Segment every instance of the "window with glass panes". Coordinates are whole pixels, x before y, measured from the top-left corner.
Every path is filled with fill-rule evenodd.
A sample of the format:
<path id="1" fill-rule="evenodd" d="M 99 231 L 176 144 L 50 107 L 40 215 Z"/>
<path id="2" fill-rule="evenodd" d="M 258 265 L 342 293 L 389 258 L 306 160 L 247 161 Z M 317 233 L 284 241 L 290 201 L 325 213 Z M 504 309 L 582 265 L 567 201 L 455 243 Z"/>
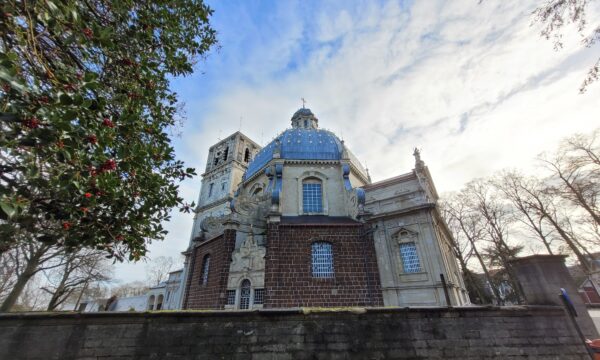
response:
<path id="1" fill-rule="evenodd" d="M 420 272 L 421 270 L 420 264 L 417 252 L 416 244 L 413 242 L 409 242 L 405 243 L 400 243 L 400 252 L 403 268 L 404 273 L 413 273 Z"/>
<path id="2" fill-rule="evenodd" d="M 251 288 L 251 284 L 249 280 L 248 281 L 247 279 L 242 281 L 240 291 L 240 303 L 239 308 L 242 309 L 249 309 L 250 301 Z"/>
<path id="3" fill-rule="evenodd" d="M 264 300 L 264 289 L 260 288 L 262 289 L 255 289 L 254 292 L 254 298 L 253 303 L 256 304 L 263 304 Z"/>
<path id="4" fill-rule="evenodd" d="M 209 271 L 210 263 L 210 255 L 205 255 L 203 259 L 201 275 L 200 284 L 204 285 L 207 284 L 208 280 Z"/>
<path id="5" fill-rule="evenodd" d="M 227 290 L 227 305 L 235 305 L 236 295 L 236 290 Z"/>
<path id="6" fill-rule="evenodd" d="M 325 242 L 316 242 L 311 245 L 312 261 L 312 276 L 318 278 L 329 278 L 333 277 L 334 273 L 333 264 L 333 255 L 332 244 Z"/>
<path id="7" fill-rule="evenodd" d="M 319 213 L 323 212 L 322 199 L 322 185 L 320 181 L 310 180 L 303 183 L 303 213 Z"/>

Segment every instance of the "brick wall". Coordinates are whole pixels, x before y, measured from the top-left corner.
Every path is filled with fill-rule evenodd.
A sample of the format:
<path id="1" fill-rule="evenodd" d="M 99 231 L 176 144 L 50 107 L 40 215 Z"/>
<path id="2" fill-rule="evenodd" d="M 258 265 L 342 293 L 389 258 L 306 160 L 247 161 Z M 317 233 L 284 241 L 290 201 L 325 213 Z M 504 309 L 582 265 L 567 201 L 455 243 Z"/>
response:
<path id="1" fill-rule="evenodd" d="M 223 235 L 205 242 L 194 248 L 190 265 L 191 268 L 186 283 L 186 297 L 184 301 L 184 309 L 220 309 L 224 307 L 226 300 L 225 294 L 231 257 L 235 244 L 236 230 L 226 229 Z M 203 260 L 208 253 L 210 256 L 208 279 L 206 284 L 201 283 Z"/>
<path id="2" fill-rule="evenodd" d="M 0 314 L 0 358 L 13 360 L 84 359 L 267 359 L 275 360 L 308 359 L 358 359 L 362 360 L 399 359 L 560 359 L 590 359 L 561 307 L 533 306 L 513 308 L 461 308 L 395 309 L 385 308 L 337 312 L 304 313 L 300 310 L 268 310 L 237 312 L 214 311 L 210 312 L 97 313 Z"/>
<path id="3" fill-rule="evenodd" d="M 362 224 L 326 225 L 306 225 L 270 224 L 268 231 L 267 248 L 265 266 L 265 308 L 297 307 L 304 306 L 318 307 L 347 306 L 377 306 L 383 305 L 372 235 L 363 235 L 366 229 Z M 334 278 L 316 278 L 312 277 L 311 256 L 311 244 L 317 240 L 332 243 Z"/>

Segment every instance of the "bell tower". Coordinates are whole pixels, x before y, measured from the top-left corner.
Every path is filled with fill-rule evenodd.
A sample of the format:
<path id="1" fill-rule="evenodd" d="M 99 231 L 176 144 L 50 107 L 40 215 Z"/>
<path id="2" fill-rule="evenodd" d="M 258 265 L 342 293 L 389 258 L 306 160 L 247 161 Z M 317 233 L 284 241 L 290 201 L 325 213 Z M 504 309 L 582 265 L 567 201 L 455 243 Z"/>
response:
<path id="1" fill-rule="evenodd" d="M 193 230 L 191 236 L 191 241 L 202 235 L 202 232 L 208 230 L 201 224 L 208 218 L 217 218 L 229 213 L 228 203 L 232 198 L 250 162 L 262 147 L 245 135 L 238 131 L 210 147 L 207 159 L 205 171 L 202 175 L 202 181 L 194 223 Z"/>

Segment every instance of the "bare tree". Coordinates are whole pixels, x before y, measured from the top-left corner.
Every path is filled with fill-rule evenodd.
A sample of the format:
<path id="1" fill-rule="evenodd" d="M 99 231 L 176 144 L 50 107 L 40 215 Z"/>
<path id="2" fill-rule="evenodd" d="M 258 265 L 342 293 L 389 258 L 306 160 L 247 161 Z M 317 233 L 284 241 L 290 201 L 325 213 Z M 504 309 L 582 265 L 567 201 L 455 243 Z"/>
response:
<path id="1" fill-rule="evenodd" d="M 469 194 L 463 190 L 459 193 L 452 196 L 444 203 L 444 212 L 449 225 L 456 229 L 456 238 L 458 242 L 465 240 L 470 246 L 470 248 L 484 274 L 485 280 L 491 289 L 496 301 L 501 301 L 501 297 L 499 292 L 492 280 L 488 268 L 478 247 L 484 239 L 484 223 L 483 219 L 479 213 L 470 207 Z"/>
<path id="2" fill-rule="evenodd" d="M 511 287 L 516 294 L 518 302 L 522 301 L 523 297 L 521 288 L 515 273 L 510 262 L 516 253 L 516 248 L 508 244 L 509 229 L 514 219 L 509 205 L 502 201 L 489 181 L 481 179 L 477 179 L 466 184 L 463 190 L 467 197 L 468 206 L 481 215 L 485 222 L 485 231 L 487 240 L 492 243 L 492 249 L 487 249 L 486 253 L 493 253 L 497 257 L 498 263 L 505 270 Z"/>
<path id="3" fill-rule="evenodd" d="M 146 271 L 149 284 L 152 286 L 158 285 L 161 282 L 166 280 L 174 265 L 175 261 L 172 257 L 163 256 L 159 256 L 152 260 L 146 267 Z"/>
<path id="4" fill-rule="evenodd" d="M 83 293 L 90 284 L 97 283 L 101 283 L 110 280 L 112 270 L 110 262 L 106 258 L 105 252 L 84 249 L 77 252 L 67 253 L 62 256 L 61 262 L 62 266 L 44 271 L 47 283 L 41 288 L 51 296 L 47 308 L 48 311 L 55 310 L 75 293 Z"/>
<path id="5" fill-rule="evenodd" d="M 486 303 L 488 298 L 475 275 L 468 267 L 468 262 L 477 250 L 472 246 L 470 242 L 464 234 L 461 225 L 461 221 L 454 215 L 458 212 L 454 210 L 460 206 L 457 204 L 449 204 L 447 200 L 439 203 L 440 214 L 444 218 L 449 230 L 451 234 L 452 246 L 453 251 L 456 257 L 459 261 L 467 289 L 469 293 L 473 298 L 471 300 L 476 303 Z M 458 200 L 454 196 L 453 200 Z"/>
<path id="6" fill-rule="evenodd" d="M 64 249 L 55 246 L 33 241 L 28 242 L 24 241 L 5 253 L 9 258 L 14 267 L 14 271 L 16 278 L 12 287 L 0 305 L 0 312 L 6 312 L 11 310 L 16 303 L 30 279 L 40 272 L 61 266 L 60 258 L 64 253 Z"/>
<path id="7" fill-rule="evenodd" d="M 559 49 L 563 47 L 562 36 L 562 31 L 565 25 L 574 24 L 578 33 L 582 36 L 582 41 L 583 45 L 589 48 L 596 44 L 600 39 L 600 24 L 592 24 L 591 31 L 588 25 L 588 17 L 586 11 L 589 5 L 593 1 L 587 0 L 548 0 L 545 4 L 534 11 L 534 19 L 543 25 L 541 35 L 547 39 L 553 39 L 555 49 Z M 598 80 L 600 73 L 600 57 L 596 62 L 589 70 L 585 79 L 580 87 L 580 92 L 584 92 L 591 83 Z"/>
<path id="8" fill-rule="evenodd" d="M 561 144 L 553 156 L 549 157 L 544 155 L 540 156 L 541 161 L 551 172 L 551 179 L 556 180 L 555 191 L 564 198 L 585 211 L 589 217 L 596 225 L 600 225 L 600 128 L 588 135 L 578 134 L 568 138 Z"/>
<path id="9" fill-rule="evenodd" d="M 39 273 L 35 275 L 28 281 L 20 295 L 16 303 L 10 311 L 39 311 L 44 309 L 44 303 L 46 303 L 48 298 L 47 294 L 40 289 L 43 280 Z"/>
<path id="10" fill-rule="evenodd" d="M 537 210 L 535 206 L 532 206 L 531 191 L 539 180 L 532 178 L 528 178 L 515 171 L 505 171 L 492 182 L 497 189 L 503 193 L 521 215 L 515 218 L 522 223 L 542 242 L 549 254 L 554 254 L 551 246 L 553 229 L 549 227 L 545 220 L 546 216 L 545 214 Z"/>
<path id="11" fill-rule="evenodd" d="M 1 253 L 0 256 L 0 303 L 4 300 L 14 286 L 16 282 L 17 276 L 16 271 L 16 267 L 14 263 L 13 258 L 10 254 L 6 253 Z"/>

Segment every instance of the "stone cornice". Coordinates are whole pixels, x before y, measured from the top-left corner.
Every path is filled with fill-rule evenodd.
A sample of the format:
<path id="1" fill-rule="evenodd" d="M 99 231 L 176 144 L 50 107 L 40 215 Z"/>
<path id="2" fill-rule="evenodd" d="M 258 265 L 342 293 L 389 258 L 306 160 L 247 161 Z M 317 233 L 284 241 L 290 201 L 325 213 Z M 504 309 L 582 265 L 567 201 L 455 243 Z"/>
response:
<path id="1" fill-rule="evenodd" d="M 232 196 L 228 196 L 214 201 L 205 205 L 196 207 L 195 212 L 198 213 L 207 209 L 220 205 L 229 201 L 233 199 Z"/>
<path id="2" fill-rule="evenodd" d="M 409 180 L 416 180 L 417 178 L 413 172 L 403 174 L 387 179 L 376 182 L 363 186 L 363 189 L 367 192 L 373 190 L 382 188 Z"/>
<path id="3" fill-rule="evenodd" d="M 436 207 L 435 203 L 423 203 L 425 204 L 418 205 L 403 209 L 399 210 L 382 213 L 381 214 L 371 215 L 367 213 L 364 217 L 367 222 L 371 222 L 375 220 L 383 219 L 392 217 L 397 216 L 404 215 L 416 212 L 423 210 L 432 209 Z"/>

